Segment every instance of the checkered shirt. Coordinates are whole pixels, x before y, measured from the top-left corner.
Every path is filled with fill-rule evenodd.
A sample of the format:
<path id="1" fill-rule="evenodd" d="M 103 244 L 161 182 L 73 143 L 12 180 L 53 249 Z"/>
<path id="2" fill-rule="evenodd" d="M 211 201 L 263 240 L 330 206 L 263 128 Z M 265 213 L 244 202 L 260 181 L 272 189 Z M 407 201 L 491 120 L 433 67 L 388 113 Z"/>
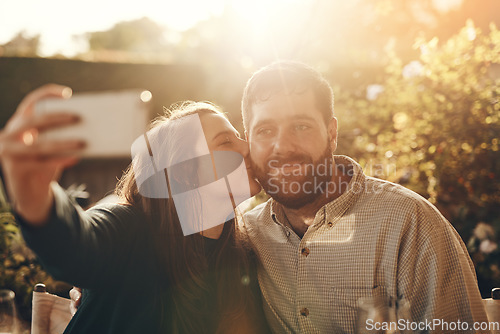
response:
<path id="1" fill-rule="evenodd" d="M 468 322 L 472 326 L 473 321 L 487 321 L 478 288 L 474 268 L 465 246 L 457 232 L 432 204 L 417 194 L 399 185 L 364 175 L 360 166 L 353 159 L 343 156 L 335 156 L 335 163 L 352 169 L 352 178 L 347 189 L 341 196 L 327 204 L 318 211 L 312 224 L 301 239 L 287 224 L 280 204 L 271 199 L 245 214 L 241 223 L 259 260 L 258 278 L 262 293 L 265 314 L 274 333 L 352 333 L 356 331 L 357 303 L 359 298 L 380 295 L 409 302 L 409 308 L 406 320 L 417 322 L 435 319 Z"/>

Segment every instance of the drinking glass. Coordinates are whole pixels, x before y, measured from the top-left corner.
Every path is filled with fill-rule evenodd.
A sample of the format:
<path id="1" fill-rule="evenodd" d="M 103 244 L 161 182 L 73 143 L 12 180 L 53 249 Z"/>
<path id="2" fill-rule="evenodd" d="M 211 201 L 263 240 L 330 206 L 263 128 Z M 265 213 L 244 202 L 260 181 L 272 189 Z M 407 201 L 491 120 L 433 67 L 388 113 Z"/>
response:
<path id="1" fill-rule="evenodd" d="M 5 289 L 0 289 L 0 334 L 19 334 L 19 327 L 15 302 L 15 294 L 13 291 Z"/>

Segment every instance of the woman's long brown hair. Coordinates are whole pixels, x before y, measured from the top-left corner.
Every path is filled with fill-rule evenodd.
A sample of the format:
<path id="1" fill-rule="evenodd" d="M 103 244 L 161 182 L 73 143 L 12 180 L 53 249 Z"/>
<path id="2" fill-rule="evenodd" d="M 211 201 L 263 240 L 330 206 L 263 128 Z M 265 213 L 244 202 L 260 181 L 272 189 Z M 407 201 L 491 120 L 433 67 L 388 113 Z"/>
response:
<path id="1" fill-rule="evenodd" d="M 152 275 L 160 275 L 158 281 L 167 283 L 154 288 L 164 292 L 159 293 L 159 304 L 165 314 L 172 312 L 164 318 L 171 320 L 162 324 L 165 333 L 207 333 L 214 330 L 205 321 L 210 315 L 217 314 L 219 319 L 208 319 L 216 323 L 216 333 L 257 333 L 260 329 L 258 316 L 261 312 L 255 298 L 252 294 L 248 285 L 248 280 L 251 268 L 248 254 L 234 220 L 226 222 L 215 251 L 215 261 L 216 303 L 202 296 L 210 296 L 210 289 L 214 287 L 207 282 L 208 259 L 206 255 L 204 238 L 199 233 L 184 236 L 172 198 L 148 198 L 141 195 L 135 180 L 134 170 L 131 165 L 118 183 L 116 193 L 124 204 L 130 205 L 143 212 L 147 220 L 152 236 L 156 255 L 158 272 Z M 177 107 L 166 116 L 159 117 L 152 124 L 152 128 L 195 113 L 214 113 L 224 115 L 216 106 L 208 103 L 196 103 L 190 102 Z M 165 300 L 167 295 L 172 300 Z M 214 303 L 217 309 L 214 313 Z"/>

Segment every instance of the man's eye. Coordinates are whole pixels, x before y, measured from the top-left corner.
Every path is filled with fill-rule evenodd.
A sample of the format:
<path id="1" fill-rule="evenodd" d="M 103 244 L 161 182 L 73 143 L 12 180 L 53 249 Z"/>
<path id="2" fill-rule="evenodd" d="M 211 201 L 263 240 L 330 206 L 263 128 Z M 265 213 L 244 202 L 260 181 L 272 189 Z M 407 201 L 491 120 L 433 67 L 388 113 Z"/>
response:
<path id="1" fill-rule="evenodd" d="M 257 135 L 263 136 L 267 136 L 271 134 L 272 133 L 271 129 L 266 128 L 262 128 L 257 131 Z"/>
<path id="2" fill-rule="evenodd" d="M 295 130 L 302 131 L 304 131 L 310 129 L 310 126 L 302 124 L 298 125 L 296 125 L 295 128 Z"/>

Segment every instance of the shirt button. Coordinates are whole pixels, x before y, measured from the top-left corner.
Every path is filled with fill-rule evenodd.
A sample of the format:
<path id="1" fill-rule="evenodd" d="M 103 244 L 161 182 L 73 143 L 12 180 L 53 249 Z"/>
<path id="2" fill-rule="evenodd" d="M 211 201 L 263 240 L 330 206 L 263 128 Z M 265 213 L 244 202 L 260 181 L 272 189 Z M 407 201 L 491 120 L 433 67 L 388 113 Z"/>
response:
<path id="1" fill-rule="evenodd" d="M 306 256 L 307 257 L 309 255 L 310 251 L 307 247 L 303 248 L 301 251 L 302 255 Z"/>
<path id="2" fill-rule="evenodd" d="M 300 310 L 300 314 L 303 316 L 307 317 L 309 315 L 309 311 L 308 308 L 303 308 Z"/>
<path id="3" fill-rule="evenodd" d="M 328 226 L 331 227 L 333 226 L 333 223 L 332 222 L 328 222 Z"/>

